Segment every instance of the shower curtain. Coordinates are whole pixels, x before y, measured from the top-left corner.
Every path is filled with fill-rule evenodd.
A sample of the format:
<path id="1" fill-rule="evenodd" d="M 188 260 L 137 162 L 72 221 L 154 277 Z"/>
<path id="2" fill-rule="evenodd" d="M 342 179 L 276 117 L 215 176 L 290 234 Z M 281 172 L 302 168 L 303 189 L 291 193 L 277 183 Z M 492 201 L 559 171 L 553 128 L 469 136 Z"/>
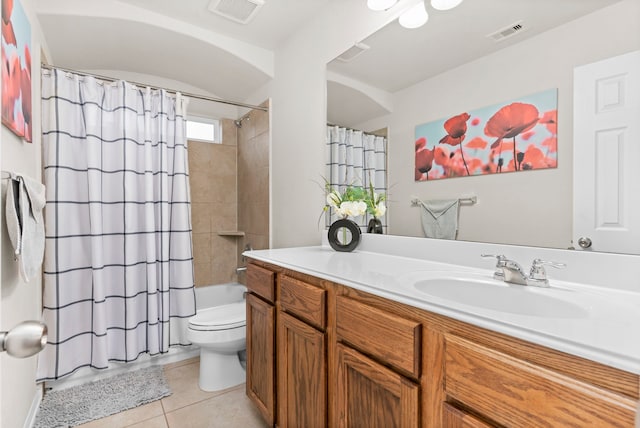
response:
<path id="1" fill-rule="evenodd" d="M 43 162 L 47 198 L 46 219 L 46 243 L 44 269 L 43 317 L 49 328 L 49 343 L 39 357 L 37 381 L 58 379 L 82 367 L 107 368 L 109 361 L 130 362 L 145 353 L 153 355 L 167 352 L 171 344 L 187 344 L 179 324 L 195 313 L 195 303 L 185 120 L 187 100 L 178 94 L 174 98 L 164 91 L 139 88 L 125 82 L 110 83 L 53 69 L 42 73 Z"/>
<path id="2" fill-rule="evenodd" d="M 387 194 L 387 180 L 386 171 L 387 157 L 386 138 L 365 133 L 361 131 L 337 126 L 327 126 L 327 179 L 333 188 L 343 192 L 348 185 L 363 186 L 367 189 L 372 184 L 376 193 Z M 371 216 L 368 214 L 359 218 L 354 219 L 365 232 Z M 334 215 L 325 217 L 327 229 L 335 219 Z M 386 216 L 382 216 L 381 221 L 385 234 L 387 225 Z"/>

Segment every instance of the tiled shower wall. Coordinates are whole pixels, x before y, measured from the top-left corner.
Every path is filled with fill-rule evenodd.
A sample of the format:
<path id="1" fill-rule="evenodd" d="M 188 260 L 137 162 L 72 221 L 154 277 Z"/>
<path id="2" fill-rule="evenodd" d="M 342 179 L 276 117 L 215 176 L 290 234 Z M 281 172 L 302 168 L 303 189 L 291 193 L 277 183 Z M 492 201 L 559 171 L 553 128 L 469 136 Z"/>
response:
<path id="1" fill-rule="evenodd" d="M 202 286 L 227 283 L 236 281 L 238 237 L 219 236 L 219 232 L 237 230 L 237 129 L 232 119 L 221 119 L 223 144 L 215 144 L 193 141 L 188 141 L 188 152 L 191 196 L 195 282 L 196 286 Z"/>
<path id="2" fill-rule="evenodd" d="M 242 126 L 238 130 L 238 228 L 245 232 L 244 242 L 239 252 L 248 244 L 254 249 L 269 249 L 269 143 L 270 139 L 269 124 L 269 112 L 253 110 L 242 118 Z M 260 106 L 268 106 L 268 100 Z"/>
<path id="3" fill-rule="evenodd" d="M 222 119 L 222 145 L 192 141 L 188 141 L 188 150 L 192 211 L 195 282 L 197 286 L 215 285 L 238 281 L 244 282 L 244 274 L 236 275 L 235 268 L 244 264 L 240 258 L 245 245 L 249 244 L 255 249 L 269 248 L 269 112 L 253 110 L 242 118 L 242 126 L 238 129 L 232 119 Z M 219 233 L 238 230 L 246 232 L 244 237 L 226 236 Z M 269 106 L 266 101 L 262 106 Z"/>

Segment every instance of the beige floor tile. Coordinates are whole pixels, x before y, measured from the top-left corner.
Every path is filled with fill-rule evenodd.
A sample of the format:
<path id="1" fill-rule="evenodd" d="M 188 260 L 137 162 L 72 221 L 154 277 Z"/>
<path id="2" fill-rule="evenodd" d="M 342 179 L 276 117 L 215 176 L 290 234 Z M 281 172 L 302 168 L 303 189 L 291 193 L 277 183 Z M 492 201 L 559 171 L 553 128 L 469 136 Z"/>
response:
<path id="1" fill-rule="evenodd" d="M 220 395 L 166 414 L 169 428 L 247 428 L 266 428 L 267 426 L 261 418 L 258 412 L 246 396 L 244 384 Z"/>
<path id="2" fill-rule="evenodd" d="M 198 386 L 199 362 L 192 363 L 165 370 L 165 376 L 173 393 L 168 397 L 162 399 L 162 403 L 165 413 L 205 400 L 219 394 L 219 392 L 203 392 Z"/>
<path id="3" fill-rule="evenodd" d="M 127 428 L 168 428 L 165 416 L 160 416 L 126 427 Z"/>
<path id="4" fill-rule="evenodd" d="M 163 416 L 163 409 L 160 400 L 141 406 L 103 418 L 80 425 L 81 428 L 120 428 L 125 427 L 151 419 L 159 416 Z"/>
<path id="5" fill-rule="evenodd" d="M 166 371 L 178 367 L 195 363 L 199 363 L 199 357 L 195 357 L 187 359 L 168 364 L 164 365 L 163 367 L 166 374 Z"/>

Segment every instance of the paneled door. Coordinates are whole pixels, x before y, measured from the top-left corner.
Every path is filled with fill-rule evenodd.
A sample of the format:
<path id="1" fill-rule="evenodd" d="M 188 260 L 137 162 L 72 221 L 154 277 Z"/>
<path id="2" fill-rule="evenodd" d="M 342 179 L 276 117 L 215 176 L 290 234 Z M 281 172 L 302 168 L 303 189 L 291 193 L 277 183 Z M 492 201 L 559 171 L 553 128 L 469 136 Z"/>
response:
<path id="1" fill-rule="evenodd" d="M 246 299 L 247 305 L 247 358 L 246 391 L 247 395 L 256 406 L 270 426 L 275 426 L 275 345 L 275 307 L 253 294 L 248 294 Z"/>
<path id="2" fill-rule="evenodd" d="M 372 360 L 360 353 L 342 344 L 337 344 L 338 365 L 336 402 L 337 424 L 338 428 L 419 428 L 419 386 L 407 378 Z"/>
<path id="3" fill-rule="evenodd" d="M 574 77 L 574 220 L 573 240 L 575 248 L 596 251 L 640 254 L 640 50 L 631 53 L 575 68 Z"/>

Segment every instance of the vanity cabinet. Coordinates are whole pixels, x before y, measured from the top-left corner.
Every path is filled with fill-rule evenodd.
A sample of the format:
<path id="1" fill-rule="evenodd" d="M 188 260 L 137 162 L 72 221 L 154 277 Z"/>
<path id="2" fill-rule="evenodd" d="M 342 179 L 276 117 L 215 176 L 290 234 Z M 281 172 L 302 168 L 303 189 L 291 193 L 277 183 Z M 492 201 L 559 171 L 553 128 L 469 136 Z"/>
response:
<path id="1" fill-rule="evenodd" d="M 326 319 L 325 290 L 283 274 L 279 279 L 279 303 L 277 339 L 277 365 L 278 416 L 277 425 L 282 428 L 289 427 L 301 427 L 318 428 L 327 426 L 327 369 L 326 364 L 327 356 L 325 327 Z"/>
<path id="2" fill-rule="evenodd" d="M 554 427 L 634 427 L 640 403 L 640 376 L 453 319 L 348 287 L 261 262 L 252 261 L 249 270 L 260 269 L 248 286 L 252 293 L 247 301 L 253 315 L 247 319 L 248 349 L 263 345 L 265 349 L 248 352 L 247 392 L 270 424 L 282 427 L 416 427 L 425 428 Z M 263 296 L 269 294 L 269 273 L 273 286 L 273 300 L 269 301 Z M 265 376 L 272 380 L 277 379 L 277 387 L 261 379 Z M 263 278 L 256 289 L 250 284 L 259 277 Z M 278 411 L 264 412 L 270 406 Z M 275 316 L 278 331 L 273 330 Z"/>
<path id="3" fill-rule="evenodd" d="M 276 391 L 275 386 L 275 318 L 276 312 L 274 302 L 275 273 L 250 263 L 247 269 L 247 287 L 249 291 L 246 300 L 247 307 L 246 314 L 246 342 L 247 348 L 246 393 L 256 406 L 266 421 L 272 426 L 275 422 Z"/>
<path id="4" fill-rule="evenodd" d="M 419 427 L 419 387 L 416 382 L 420 374 L 420 348 L 421 328 L 420 323 L 396 316 L 344 296 L 336 296 L 336 307 L 337 369 L 336 409 L 337 427 Z"/>
<path id="5" fill-rule="evenodd" d="M 294 277 L 265 268 L 252 262 L 248 266 L 247 287 L 250 293 L 247 297 L 247 395 L 254 403 L 270 426 L 289 427 L 321 428 L 327 426 L 327 376 L 326 291 L 320 287 Z"/>
<path id="6" fill-rule="evenodd" d="M 495 350 L 452 335 L 445 336 L 444 383 L 447 400 L 457 403 L 494 422 L 497 426 L 546 427 L 613 427 L 632 426 L 635 410 L 623 398 L 601 388 L 596 387 Z"/>

